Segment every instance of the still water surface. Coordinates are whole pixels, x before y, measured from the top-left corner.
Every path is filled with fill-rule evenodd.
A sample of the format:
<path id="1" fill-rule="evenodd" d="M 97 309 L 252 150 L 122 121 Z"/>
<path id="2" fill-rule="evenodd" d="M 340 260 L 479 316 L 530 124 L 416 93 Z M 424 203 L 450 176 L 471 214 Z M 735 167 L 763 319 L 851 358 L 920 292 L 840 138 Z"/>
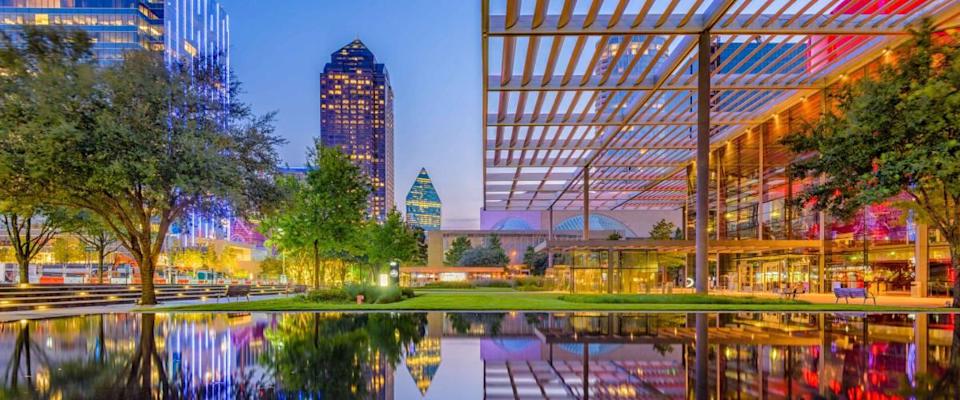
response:
<path id="1" fill-rule="evenodd" d="M 958 393 L 957 365 L 960 318 L 955 314 L 712 313 L 697 314 L 569 313 L 199 313 L 195 314 L 114 314 L 0 324 L 0 398 L 108 399 L 112 398 L 451 399 L 576 398 L 611 399 L 755 399 L 878 399 L 950 397 Z"/>

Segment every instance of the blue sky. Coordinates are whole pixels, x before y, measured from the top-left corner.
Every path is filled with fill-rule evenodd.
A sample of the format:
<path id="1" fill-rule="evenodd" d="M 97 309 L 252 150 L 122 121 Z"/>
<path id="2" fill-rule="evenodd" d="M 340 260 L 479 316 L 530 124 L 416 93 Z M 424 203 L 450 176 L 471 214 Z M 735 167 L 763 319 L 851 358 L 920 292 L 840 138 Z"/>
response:
<path id="1" fill-rule="evenodd" d="M 373 51 L 379 62 L 387 65 L 395 95 L 395 195 L 399 206 L 422 166 L 427 168 L 442 199 L 444 228 L 477 228 L 482 203 L 481 162 L 481 103 L 480 2 L 455 0 L 220 0 L 230 16 L 232 69 L 243 83 L 243 100 L 260 113 L 277 111 L 277 132 L 289 142 L 280 150 L 284 161 L 293 166 L 304 164 L 307 146 L 320 134 L 319 111 L 319 76 L 331 53 L 358 37 Z"/>

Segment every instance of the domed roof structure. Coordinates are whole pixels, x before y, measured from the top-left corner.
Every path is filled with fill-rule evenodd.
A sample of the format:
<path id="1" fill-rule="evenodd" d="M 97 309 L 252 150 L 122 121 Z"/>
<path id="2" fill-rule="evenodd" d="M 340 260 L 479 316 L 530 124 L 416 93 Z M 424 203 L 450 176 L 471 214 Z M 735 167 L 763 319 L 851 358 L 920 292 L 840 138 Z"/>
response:
<path id="1" fill-rule="evenodd" d="M 514 231 L 533 230 L 534 228 L 526 221 L 520 218 L 514 217 L 508 217 L 499 221 L 494 225 L 492 227 L 493 230 L 508 231 Z"/>
<path id="2" fill-rule="evenodd" d="M 589 227 L 591 230 L 604 231 L 615 231 L 626 237 L 636 237 L 637 235 L 623 223 L 611 217 L 600 214 L 593 214 L 589 216 Z M 557 231 L 582 231 L 583 223 L 583 215 L 578 215 L 566 219 L 555 225 L 554 229 Z"/>

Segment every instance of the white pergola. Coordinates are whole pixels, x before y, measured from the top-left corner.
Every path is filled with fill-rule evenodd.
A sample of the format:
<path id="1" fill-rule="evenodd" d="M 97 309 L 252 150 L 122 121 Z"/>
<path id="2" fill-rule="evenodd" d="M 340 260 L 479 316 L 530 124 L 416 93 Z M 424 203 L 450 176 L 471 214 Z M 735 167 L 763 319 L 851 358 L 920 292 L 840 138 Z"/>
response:
<path id="1" fill-rule="evenodd" d="M 583 210 L 645 209 L 678 209 L 687 199 L 686 167 L 696 166 L 697 270 L 706 267 L 709 161 L 709 149 L 741 135 L 760 122 L 828 86 L 907 39 L 911 26 L 928 17 L 937 28 L 952 28 L 960 12 L 959 0 L 554 0 L 482 0 L 484 208 L 488 210 Z M 706 284 L 705 274 L 697 274 L 697 289 Z"/>

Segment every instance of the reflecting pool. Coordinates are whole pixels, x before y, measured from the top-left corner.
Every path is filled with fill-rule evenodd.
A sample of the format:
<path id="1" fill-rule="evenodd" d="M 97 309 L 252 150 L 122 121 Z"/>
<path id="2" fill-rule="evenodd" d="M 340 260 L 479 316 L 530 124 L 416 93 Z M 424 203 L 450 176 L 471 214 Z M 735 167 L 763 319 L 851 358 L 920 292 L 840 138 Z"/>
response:
<path id="1" fill-rule="evenodd" d="M 516 313 L 255 313 L 109 314 L 0 324 L 0 398 L 108 399 L 116 398 L 439 399 L 633 399 L 637 398 L 676 399 L 878 399 L 951 397 L 960 391 L 957 372 L 960 359 L 960 314 L 712 313 Z"/>

